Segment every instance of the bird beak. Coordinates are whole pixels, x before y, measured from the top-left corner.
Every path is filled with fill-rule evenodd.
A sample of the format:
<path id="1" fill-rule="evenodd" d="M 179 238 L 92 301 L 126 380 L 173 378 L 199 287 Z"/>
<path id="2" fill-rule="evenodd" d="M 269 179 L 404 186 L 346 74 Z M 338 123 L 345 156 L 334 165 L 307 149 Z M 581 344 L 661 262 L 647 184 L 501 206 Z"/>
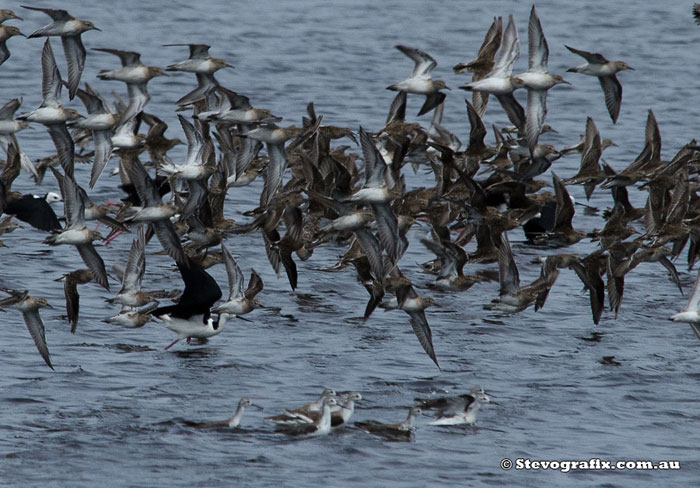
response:
<path id="1" fill-rule="evenodd" d="M 263 411 L 264 409 L 263 407 L 256 404 L 251 403 L 250 406 L 250 407 L 254 407 L 256 409 L 260 411 Z"/>
<path id="2" fill-rule="evenodd" d="M 28 37 L 23 33 L 19 32 L 18 31 L 18 35 L 20 35 L 26 38 Z"/>
<path id="3" fill-rule="evenodd" d="M 93 26 L 93 30 L 102 31 L 100 28 Z"/>

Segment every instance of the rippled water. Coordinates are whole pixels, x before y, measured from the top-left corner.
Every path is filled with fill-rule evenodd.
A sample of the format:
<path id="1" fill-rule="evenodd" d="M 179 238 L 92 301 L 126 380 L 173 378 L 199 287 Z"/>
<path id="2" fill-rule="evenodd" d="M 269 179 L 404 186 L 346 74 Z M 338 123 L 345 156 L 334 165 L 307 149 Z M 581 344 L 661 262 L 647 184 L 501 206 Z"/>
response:
<path id="1" fill-rule="evenodd" d="M 352 485 L 405 486 L 490 484 L 500 486 L 636 486 L 645 480 L 697 486 L 699 345 L 689 328 L 665 321 L 686 302 L 658 264 L 642 264 L 629 275 L 619 320 L 606 312 L 598 328 L 592 325 L 588 302 L 575 275 L 563 271 L 543 311 L 504 315 L 482 309 L 497 293 L 497 283 L 480 283 L 464 294 L 422 292 L 440 302 L 427 313 L 443 370 L 440 374 L 416 342 L 404 313 L 377 311 L 366 324 L 360 318 L 367 296 L 352 270 L 324 272 L 345 249 L 329 246 L 318 249 L 309 261 L 299 263 L 299 286 L 295 294 L 271 272 L 258 233 L 226 240 L 245 271 L 254 266 L 266 283 L 260 300 L 269 307 L 249 315 L 253 323 L 236 321 L 206 346 L 163 349 L 173 335 L 155 322 L 136 330 L 117 329 L 100 321 L 117 310 L 103 301 L 109 295 L 95 285 L 81 286 L 81 322 L 76 336 L 63 319 L 63 285 L 52 280 L 83 265 L 74 249 L 44 247 L 40 233 L 25 227 L 3 237 L 1 284 L 47 298 L 56 308 L 42 311 L 56 372 L 45 368 L 17 312 L 2 314 L 0 401 L 0 482 L 1 486 L 167 486 Z M 526 69 L 527 2 L 346 2 L 341 5 L 320 1 L 237 3 L 219 1 L 195 8 L 188 2 L 128 1 L 118 10 L 78 1 L 61 2 L 62 7 L 104 29 L 83 35 L 85 46 L 139 50 L 145 63 L 160 66 L 185 58 L 185 48 L 159 47 L 168 42 L 205 42 L 237 68 L 216 74 L 222 83 L 297 125 L 309 100 L 329 124 L 380 129 L 393 94 L 383 88 L 407 76 L 412 63 L 392 46 L 400 43 L 425 49 L 439 61 L 435 73 L 449 84 L 445 124 L 466 142 L 468 131 L 460 78 L 451 73 L 451 65 L 473 58 L 494 15 L 515 14 L 523 51 L 515 70 Z M 571 87 L 555 87 L 550 94 L 548 121 L 558 132 L 542 138 L 560 147 L 576 143 L 590 114 L 604 136 L 618 144 L 605 152 L 605 160 L 618 170 L 630 163 L 642 148 L 647 110 L 652 108 L 660 125 L 666 159 L 697 134 L 697 54 L 700 32 L 691 17 L 688 3 L 542 1 L 536 5 L 550 46 L 550 72 L 561 73 L 580 62 L 563 44 L 625 60 L 637 70 L 620 74 L 625 96 L 617 127 L 610 122 L 597 80 L 568 72 Z M 420 418 L 413 443 L 389 443 L 353 428 L 322 438 L 290 440 L 273 433 L 262 417 L 314 398 L 324 386 L 363 392 L 355 419 L 402 420 L 416 396 L 464 392 L 478 383 L 499 403 L 483 408 L 475 428 L 433 428 Z M 681 460 L 681 471 L 671 473 L 502 471 L 498 464 L 504 458 Z M 23 95 L 25 111 L 40 104 L 40 39 L 7 41 L 13 56 L 0 69 L 0 101 Z M 195 85 L 191 75 L 177 74 L 151 82 L 149 110 L 171 123 L 170 136 L 180 135 L 172 103 Z M 225 419 L 243 395 L 266 408 L 245 413 L 243 433 L 190 430 L 180 420 Z M 179 275 L 154 241 L 148 248 L 146 289 L 182 287 Z M 420 289 L 433 279 L 416 265 L 433 257 L 417 242 L 428 230 L 418 225 L 410 233 L 411 245 L 400 266 Z M 115 57 L 89 51 L 84 78 L 104 93 L 125 93 L 123 84 L 97 81 L 96 71 L 116 66 Z M 529 282 L 540 272 L 532 260 L 549 251 L 522 246 L 522 232 L 510 233 L 523 282 Z M 243 222 L 242 212 L 255 206 L 262 182 L 257 181 L 249 188 L 229 192 L 226 212 Z M 54 152 L 44 127 L 22 131 L 19 143 L 34 160 Z M 125 236 L 101 252 L 108 266 L 125 260 L 131 239 Z M 26 34 L 47 23 L 47 16 L 8 4 L 26 19 L 19 25 Z M 99 201 L 118 198 L 115 178 L 102 177 L 93 196 Z M 571 155 L 553 166 L 562 178 L 574 175 L 580 159 Z M 578 206 L 575 226 L 589 230 L 603 226 L 600 216 L 586 216 Z M 56 190 L 50 176 L 37 191 L 23 174 L 14 187 L 22 192 Z M 508 123 L 495 102 L 486 113 L 486 125 Z M 612 204 L 608 191 L 596 191 L 590 203 L 602 209 Z M 430 185 L 433 177 L 420 174 L 408 178 L 412 186 Z M 584 240 L 568 252 L 589 253 L 596 245 Z M 77 179 L 86 185 L 90 167 L 76 166 Z M 225 287 L 225 271 L 220 265 L 210 271 Z M 688 291 L 695 276 L 681 268 L 682 280 Z M 413 117 L 422 102 L 409 97 L 409 117 Z M 53 43 L 61 72 L 66 72 L 61 48 Z M 647 194 L 634 190 L 634 204 L 642 205 Z M 600 363 L 603 356 L 614 356 L 619 366 Z M 570 187 L 571 194 L 581 202 L 582 188 Z M 494 266 L 469 265 L 469 272 Z"/>

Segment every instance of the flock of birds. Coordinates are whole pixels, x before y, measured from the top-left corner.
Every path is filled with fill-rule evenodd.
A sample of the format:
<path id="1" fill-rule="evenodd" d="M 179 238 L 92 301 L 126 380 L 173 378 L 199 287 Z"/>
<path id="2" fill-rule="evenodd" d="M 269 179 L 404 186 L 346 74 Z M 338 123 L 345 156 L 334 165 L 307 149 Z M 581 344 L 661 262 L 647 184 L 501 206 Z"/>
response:
<path id="1" fill-rule="evenodd" d="M 22 7 L 47 14 L 53 21 L 27 37 L 60 37 L 67 64 L 67 81 L 59 73 L 50 40 L 46 39 L 41 57 L 43 102 L 37 109 L 15 116 L 22 99 L 13 99 L 0 108 L 0 140 L 7 157 L 0 178 L 0 235 L 17 227 L 16 218 L 47 234 L 46 245 L 75 247 L 87 267 L 63 275 L 67 314 L 73 333 L 79 322 L 79 285 L 94 283 L 110 291 L 109 276 L 94 241 L 110 242 L 126 231 L 134 236 L 125 268 L 112 270 L 121 279 L 121 289 L 109 302 L 122 307 L 107 323 L 136 329 L 156 318 L 178 335 L 174 341 L 209 338 L 220 333 L 228 320 L 245 316 L 261 304 L 255 299 L 265 285 L 254 269 L 246 286 L 240 267 L 222 241 L 233 234 L 259 232 L 270 264 L 279 278 L 283 269 L 293 291 L 298 286 L 296 259 L 308 260 L 317 247 L 329 242 L 348 247 L 334 269 L 352 266 L 369 294 L 363 317 L 367 321 L 378 306 L 403 310 L 423 349 L 439 368 L 426 311 L 435 301 L 421 295 L 398 266 L 409 245 L 407 232 L 417 220 L 430 226 L 432 238 L 420 242 L 437 257 L 422 267 L 437 277 L 429 287 L 443 293 L 465 291 L 478 282 L 499 280 L 500 291 L 489 308 L 509 313 L 542 307 L 562 268 L 574 270 L 589 294 L 593 323 L 598 324 L 604 311 L 606 290 L 610 309 L 617 317 L 623 299 L 625 275 L 643 262 L 659 262 L 683 292 L 673 260 L 688 246 L 688 265 L 691 269 L 700 254 L 700 202 L 693 179 L 700 167 L 696 140 L 688 142 L 670 162 L 661 160 L 661 137 L 653 112 L 649 110 L 643 149 L 634 162 L 618 174 L 600 158 L 612 141 L 602 139 L 592 118 L 586 120 L 585 134 L 577 145 L 560 150 L 538 141 L 541 134 L 553 129 L 545 124 L 549 89 L 569 81 L 548 71 L 548 45 L 534 6 L 528 22 L 528 70 L 512 75 L 521 50 L 514 19 L 495 18 L 474 61 L 455 65 L 454 72 L 472 74 L 472 81 L 459 87 L 473 94 L 466 107 L 471 129 L 467 146 L 442 125 L 446 83 L 431 77 L 437 61 L 422 50 L 400 45 L 395 47 L 415 63 L 411 76 L 387 88 L 396 92 L 384 127 L 376 132 L 326 125 L 310 103 L 299 127 L 278 125 L 282 119 L 269 110 L 253 107 L 248 97 L 219 85 L 214 73 L 231 65 L 209 55 L 209 45 L 172 44 L 189 48 L 189 59 L 162 68 L 143 65 L 139 53 L 109 48 L 92 48 L 119 58 L 122 67 L 99 72 L 98 79 L 126 83 L 129 100 L 109 100 L 87 83 L 79 88 L 87 54 L 80 35 L 98 27 L 63 10 Z M 148 81 L 169 71 L 195 73 L 198 85 L 176 102 L 181 124 L 188 151 L 183 165 L 170 160 L 167 153 L 181 141 L 165 137 L 166 123 L 145 111 L 149 101 Z M 590 255 L 552 253 L 542 260 L 540 277 L 522 285 L 506 232 L 522 226 L 528 243 L 561 249 L 589 236 L 601 245 Z M 624 62 L 566 46 L 586 62 L 567 71 L 598 78 L 611 119 L 618 122 L 623 92 L 617 73 L 633 69 Z M 154 235 L 176 265 L 184 283 L 183 292 L 142 291 L 147 245 Z M 612 192 L 613 205 L 601 230 L 586 232 L 574 228 L 575 207 L 566 185 L 583 185 L 588 199 L 598 186 Z M 19 310 L 44 361 L 53 369 L 39 309 L 52 305 L 25 292 L 4 287 L 0 308 Z M 327 432 L 336 420 L 336 409 L 345 423 L 359 394 L 350 393 L 341 400 L 327 393 L 309 410 L 284 413 L 296 417 L 288 422 Z M 264 182 L 258 206 L 246 212 L 251 221 L 240 225 L 223 217 L 227 193 L 254 181 L 261 174 Z M 57 155 L 34 162 L 21 150 L 17 134 L 32 123 L 46 126 Z M 124 197 L 121 202 L 94 203 L 89 194 L 111 160 L 116 160 Z M 494 126 L 495 146 L 486 145 L 483 118 L 491 94 L 496 98 L 514 127 L 500 130 Z M 49 169 L 60 191 L 38 196 L 11 191 L 14 179 L 24 171 L 40 185 Z M 551 170 L 553 193 L 543 190 L 550 182 L 539 179 L 560 156 L 580 152 L 582 165 L 575 176 L 563 180 Z M 408 190 L 401 170 L 406 166 L 432 168 L 434 186 Z M 3 22 L 20 18 L 9 10 L 0 10 L 0 65 L 10 59 L 7 40 L 23 33 Z M 700 287 L 697 282 L 686 309 L 671 319 L 690 323 L 700 339 Z M 429 127 L 405 121 L 408 95 L 426 97 L 418 115 L 434 112 Z M 457 402 L 465 423 L 473 423 L 477 405 L 489 399 L 479 388 Z M 228 276 L 229 297 L 223 302 L 221 288 L 205 268 L 224 262 Z M 74 171 L 75 161 L 92 161 L 89 182 L 81 186 Z M 466 263 L 497 263 L 498 271 L 464 275 Z M 632 207 L 627 193 L 634 188 L 649 193 L 645 208 Z M 63 105 L 63 87 L 71 100 L 77 96 L 85 105 L 87 116 Z M 409 431 L 419 410 L 412 409 L 407 420 L 393 427 Z M 88 227 L 88 220 L 108 226 L 108 237 Z M 50 205 L 64 202 L 64 226 Z M 528 91 L 525 109 L 514 95 L 519 88 Z M 464 248 L 474 238 L 475 253 Z M 176 303 L 163 306 L 158 301 L 170 298 Z M 350 151 L 351 143 L 360 147 L 360 154 Z M 239 413 L 251 402 L 243 399 Z"/>

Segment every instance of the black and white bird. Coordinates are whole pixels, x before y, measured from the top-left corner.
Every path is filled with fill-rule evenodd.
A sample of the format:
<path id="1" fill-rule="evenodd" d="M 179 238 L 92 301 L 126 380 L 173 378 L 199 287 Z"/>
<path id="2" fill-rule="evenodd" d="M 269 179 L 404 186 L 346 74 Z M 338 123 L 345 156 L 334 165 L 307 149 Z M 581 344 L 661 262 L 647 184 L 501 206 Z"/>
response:
<path id="1" fill-rule="evenodd" d="M 212 276 L 207 273 L 200 265 L 186 258 L 184 262 L 178 262 L 177 265 L 185 285 L 184 290 L 177 304 L 157 308 L 151 314 L 163 320 L 165 326 L 177 334 L 177 339 L 165 348 L 167 350 L 182 339 L 188 338 L 206 339 L 220 333 L 230 315 L 226 313 L 220 313 L 218 319 L 214 319 L 211 314 L 211 307 L 222 297 L 222 291 Z"/>

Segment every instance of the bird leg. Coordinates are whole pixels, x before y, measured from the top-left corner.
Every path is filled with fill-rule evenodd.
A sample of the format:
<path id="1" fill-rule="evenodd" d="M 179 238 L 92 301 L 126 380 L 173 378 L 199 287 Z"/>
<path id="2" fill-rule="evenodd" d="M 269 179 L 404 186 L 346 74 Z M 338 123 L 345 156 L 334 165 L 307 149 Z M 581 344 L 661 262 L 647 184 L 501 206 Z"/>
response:
<path id="1" fill-rule="evenodd" d="M 180 338 L 178 338 L 166 347 L 165 348 L 164 350 L 168 350 L 169 349 L 173 346 L 178 342 L 179 342 Z"/>

